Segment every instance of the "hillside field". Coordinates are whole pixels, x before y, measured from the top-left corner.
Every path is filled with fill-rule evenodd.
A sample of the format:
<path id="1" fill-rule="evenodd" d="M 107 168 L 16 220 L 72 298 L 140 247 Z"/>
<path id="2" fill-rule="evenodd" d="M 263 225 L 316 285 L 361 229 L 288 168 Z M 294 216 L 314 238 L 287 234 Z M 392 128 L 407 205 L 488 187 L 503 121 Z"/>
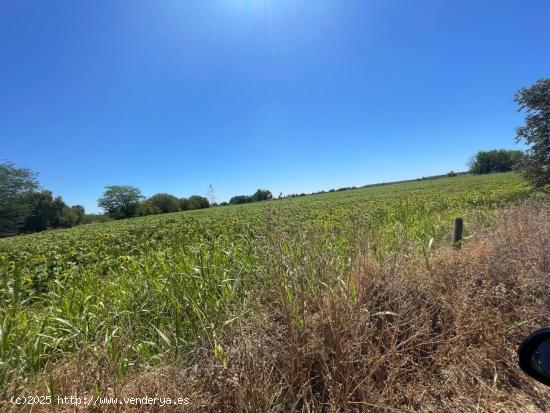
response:
<path id="1" fill-rule="evenodd" d="M 503 209 L 533 197 L 528 186 L 515 172 L 480 176 L 468 175 L 388 185 L 243 205 L 221 207 L 80 226 L 75 228 L 0 239 L 0 395 L 5 398 L 41 383 L 56 367 L 75 359 L 93 361 L 94 378 L 81 391 L 99 394 L 111 391 L 128 376 L 148 371 L 168 362 L 186 366 L 206 353 L 225 368 L 232 365 L 231 346 L 227 338 L 236 326 L 259 318 L 276 300 L 299 327 L 308 315 L 307 299 L 339 286 L 347 286 L 358 261 L 366 256 L 379 267 L 397 267 L 408 259 L 422 262 L 429 267 L 433 252 L 450 250 L 450 236 L 454 217 L 464 217 L 466 243 L 474 242 L 483 229 L 493 224 Z M 268 411 L 273 405 L 261 404 Z"/>

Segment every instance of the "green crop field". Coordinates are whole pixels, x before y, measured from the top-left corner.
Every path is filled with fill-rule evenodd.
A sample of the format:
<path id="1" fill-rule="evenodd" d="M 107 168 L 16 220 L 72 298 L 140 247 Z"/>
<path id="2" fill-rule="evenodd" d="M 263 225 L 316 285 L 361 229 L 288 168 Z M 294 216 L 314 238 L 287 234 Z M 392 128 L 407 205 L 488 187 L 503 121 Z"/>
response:
<path id="1" fill-rule="evenodd" d="M 181 359 L 196 348 L 207 348 L 223 360 L 224 352 L 219 340 L 226 326 L 254 314 L 254 299 L 271 291 L 270 270 L 273 260 L 300 262 L 306 269 L 312 259 L 326 260 L 325 271 L 312 270 L 303 281 L 312 290 L 323 288 L 348 270 L 355 254 L 367 247 L 381 260 L 388 259 L 398 246 L 406 244 L 426 254 L 433 248 L 448 247 L 453 218 L 461 215 L 465 220 L 465 235 L 469 236 L 491 220 L 501 206 L 530 197 L 529 186 L 515 173 L 480 176 L 469 175 L 389 185 L 237 206 L 231 206 L 145 217 L 9 238 L 0 239 L 0 389 L 13 388 L 14 383 L 25 384 L 57 363 L 79 352 L 86 351 L 108 360 L 118 375 L 153 365 L 166 358 Z M 278 255 L 270 254 L 276 244 Z"/>

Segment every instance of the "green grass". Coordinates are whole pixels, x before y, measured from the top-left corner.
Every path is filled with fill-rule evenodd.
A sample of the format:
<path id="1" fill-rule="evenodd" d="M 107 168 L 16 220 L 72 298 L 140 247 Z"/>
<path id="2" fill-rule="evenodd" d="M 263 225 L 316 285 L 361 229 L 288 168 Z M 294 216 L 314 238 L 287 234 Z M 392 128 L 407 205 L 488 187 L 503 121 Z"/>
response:
<path id="1" fill-rule="evenodd" d="M 527 184 L 514 173 L 481 176 L 462 176 L 388 185 L 262 203 L 223 207 L 81 226 L 76 228 L 0 239 L 0 393 L 15 382 L 24 384 L 56 363 L 78 352 L 88 351 L 121 377 L 130 369 L 140 369 L 154 364 L 163 358 L 181 359 L 197 348 L 209 348 L 223 360 L 225 356 L 218 339 L 225 326 L 255 309 L 250 301 L 260 293 L 267 294 L 274 288 L 269 276 L 269 247 L 277 242 L 282 253 L 277 260 L 302 260 L 305 267 L 314 256 L 327 260 L 326 273 L 313 275 L 306 281 L 311 289 L 320 288 L 347 271 L 355 254 L 365 247 L 357 241 L 367 238 L 370 250 L 382 261 L 405 242 L 428 254 L 430 248 L 448 244 L 453 217 L 462 216 L 465 220 L 466 237 L 491 220 L 499 207 L 531 196 Z"/>

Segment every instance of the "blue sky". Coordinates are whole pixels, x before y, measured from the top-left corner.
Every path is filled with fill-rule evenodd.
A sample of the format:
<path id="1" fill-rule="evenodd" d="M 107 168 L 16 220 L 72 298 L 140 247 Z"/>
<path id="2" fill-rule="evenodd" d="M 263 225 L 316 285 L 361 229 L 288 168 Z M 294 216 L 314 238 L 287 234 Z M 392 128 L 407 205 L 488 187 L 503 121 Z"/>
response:
<path id="1" fill-rule="evenodd" d="M 514 148 L 514 129 L 522 120 L 511 97 L 518 88 L 550 75 L 550 2 L 545 0 L 505 1 L 263 0 L 191 1 L 16 1 L 0 0 L 0 157 L 40 172 L 40 183 L 70 204 L 82 204 L 90 211 L 97 211 L 96 201 L 107 184 L 129 184 L 139 187 L 146 196 L 165 191 L 180 196 L 205 193 L 211 183 L 219 201 L 264 187 L 278 193 L 306 192 L 464 170 L 467 159 L 479 149 Z"/>

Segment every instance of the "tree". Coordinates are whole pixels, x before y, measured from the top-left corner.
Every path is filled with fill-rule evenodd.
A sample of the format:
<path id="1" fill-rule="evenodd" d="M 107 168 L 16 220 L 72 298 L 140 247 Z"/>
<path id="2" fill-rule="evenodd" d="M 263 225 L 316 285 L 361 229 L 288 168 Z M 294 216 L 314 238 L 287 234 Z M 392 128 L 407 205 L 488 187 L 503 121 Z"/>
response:
<path id="1" fill-rule="evenodd" d="M 198 209 L 209 208 L 210 204 L 207 198 L 197 195 L 193 195 L 188 199 L 189 205 L 189 209 Z"/>
<path id="2" fill-rule="evenodd" d="M 76 217 L 76 220 L 77 224 L 80 224 L 84 222 L 85 215 L 85 208 L 81 205 L 75 205 L 70 207 Z"/>
<path id="3" fill-rule="evenodd" d="M 25 219 L 24 232 L 36 232 L 45 230 L 50 227 L 54 226 L 58 226 L 59 216 L 61 214 L 64 204 L 60 199 L 54 199 L 50 190 L 43 190 L 29 193 L 26 195 L 26 199 L 30 207 L 29 213 Z"/>
<path id="4" fill-rule="evenodd" d="M 468 163 L 470 171 L 475 174 L 484 174 L 498 172 L 505 172 L 510 171 L 516 168 L 523 156 L 523 152 L 515 150 L 493 150 L 489 151 L 479 151 Z"/>
<path id="5" fill-rule="evenodd" d="M 28 232 L 36 232 L 46 230 L 56 218 L 56 214 L 54 200 L 51 191 L 45 190 L 39 192 L 37 191 L 26 194 L 26 200 L 31 209 L 25 219 L 24 231 Z"/>
<path id="6" fill-rule="evenodd" d="M 162 213 L 176 212 L 180 211 L 180 203 L 178 199 L 174 196 L 167 193 L 158 193 L 149 198 L 148 202 L 155 206 L 159 209 L 161 214 Z"/>
<path id="7" fill-rule="evenodd" d="M 39 186 L 36 178 L 37 174 L 27 169 L 15 167 L 13 163 L 7 162 L 0 165 L 0 235 L 13 235 L 22 231 L 29 232 L 41 231 L 51 227 L 70 227 L 83 222 L 85 213 L 83 207 L 79 205 L 68 207 L 59 196 L 54 198 L 51 191 L 45 190 L 38 190 Z"/>
<path id="8" fill-rule="evenodd" d="M 180 204 L 180 209 L 181 211 L 185 211 L 190 210 L 190 204 L 189 199 L 188 199 L 184 197 L 179 200 Z"/>
<path id="9" fill-rule="evenodd" d="M 242 204 L 252 202 L 252 198 L 250 196 L 246 195 L 239 195 L 231 198 L 229 202 L 231 204 Z"/>
<path id="10" fill-rule="evenodd" d="M 24 225 L 25 219 L 30 210 L 30 206 L 25 196 L 38 188 L 37 174 L 28 169 L 16 167 L 13 163 L 6 161 L 0 165 L 0 236 L 14 234 L 18 233 Z"/>
<path id="11" fill-rule="evenodd" d="M 229 202 L 231 204 L 240 204 L 254 202 L 270 200 L 272 199 L 272 195 L 271 191 L 267 190 L 258 189 L 252 196 L 246 195 L 240 195 L 232 197 Z"/>
<path id="12" fill-rule="evenodd" d="M 526 179 L 532 182 L 534 188 L 541 188 L 550 183 L 550 78 L 538 80 L 534 85 L 528 88 L 523 88 L 518 91 L 514 97 L 514 99 L 519 106 L 518 110 L 526 112 L 525 122 L 524 126 L 518 127 L 516 131 L 516 142 L 524 141 L 530 147 L 519 166 L 520 170 Z"/>
<path id="13" fill-rule="evenodd" d="M 30 206 L 30 210 L 25 219 L 25 223 L 23 229 L 27 232 L 36 232 L 45 230 L 49 228 L 68 228 L 82 223 L 84 219 L 84 208 L 79 205 L 71 207 L 67 206 L 60 196 L 53 198 L 51 191 L 46 190 L 30 192 L 26 196 L 26 201 Z"/>
<path id="14" fill-rule="evenodd" d="M 137 206 L 136 214 L 139 216 L 143 216 L 161 214 L 162 212 L 160 208 L 159 207 L 148 200 L 145 201 L 140 203 L 138 207 Z"/>
<path id="15" fill-rule="evenodd" d="M 144 198 L 139 189 L 132 186 L 121 186 L 113 185 L 111 186 L 107 186 L 103 196 L 98 201 L 98 206 L 102 208 L 108 214 L 115 219 L 122 219 L 135 216 L 141 200 Z"/>
<path id="16" fill-rule="evenodd" d="M 198 209 L 209 208 L 211 205 L 207 198 L 197 195 L 193 195 L 188 198 L 181 198 L 179 201 L 181 210 L 184 211 Z"/>
<path id="17" fill-rule="evenodd" d="M 57 225 L 55 226 L 66 228 L 72 227 L 80 224 L 84 222 L 85 212 L 84 207 L 80 205 L 70 206 L 64 205 L 61 212 L 58 216 Z"/>
<path id="18" fill-rule="evenodd" d="M 267 190 L 258 189 L 251 197 L 253 203 L 254 202 L 270 200 L 272 199 L 272 195 L 271 191 Z"/>

